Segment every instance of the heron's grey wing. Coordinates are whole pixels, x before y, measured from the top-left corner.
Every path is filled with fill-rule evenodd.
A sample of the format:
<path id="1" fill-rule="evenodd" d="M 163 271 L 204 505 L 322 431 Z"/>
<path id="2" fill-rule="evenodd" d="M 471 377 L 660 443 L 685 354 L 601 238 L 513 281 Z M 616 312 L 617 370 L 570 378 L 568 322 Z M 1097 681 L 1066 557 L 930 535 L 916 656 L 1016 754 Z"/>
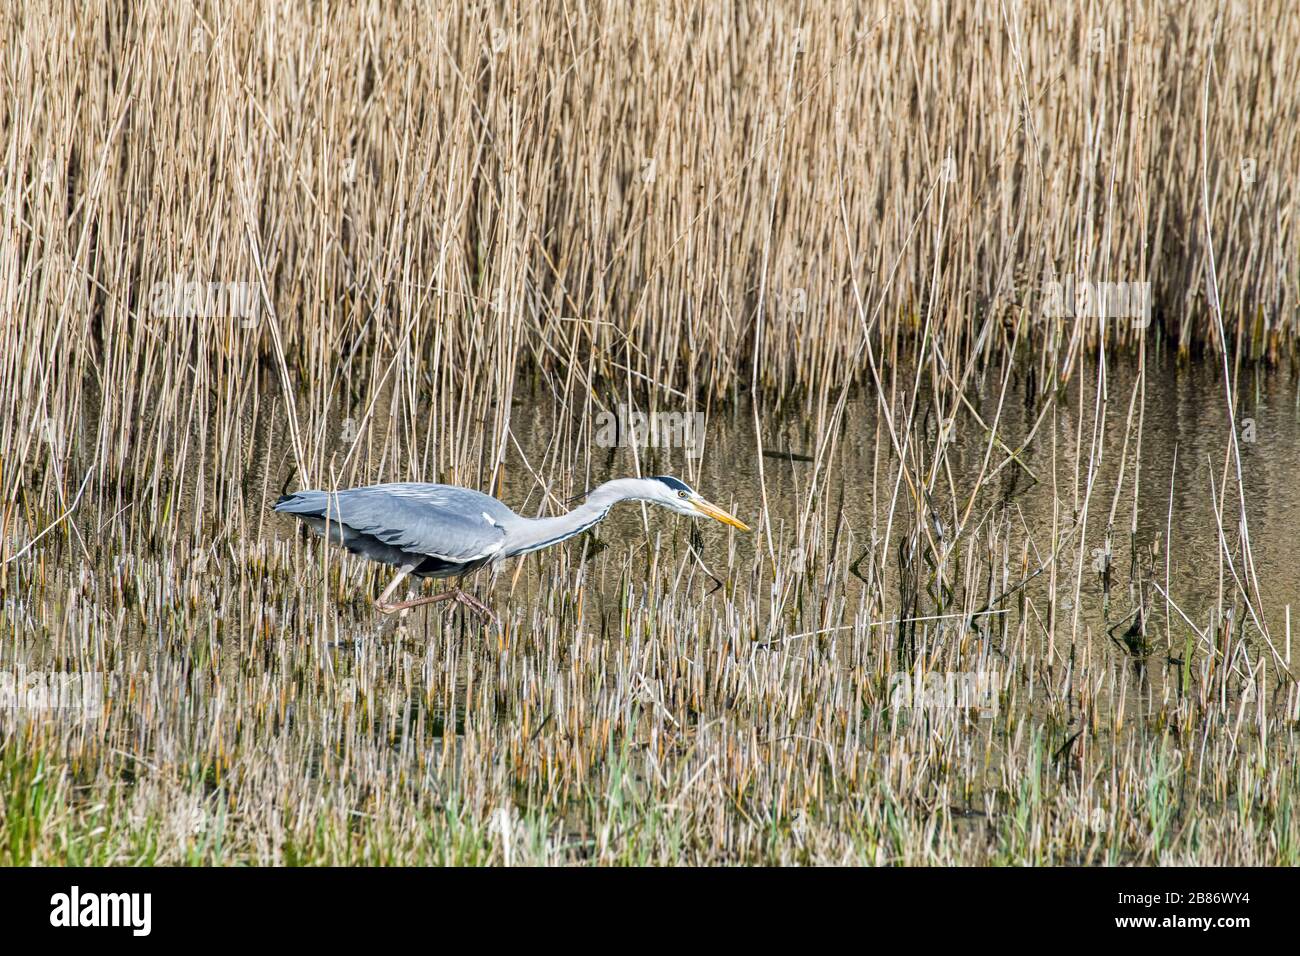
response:
<path id="1" fill-rule="evenodd" d="M 506 534 L 501 513 L 514 514 L 494 498 L 464 489 L 438 485 L 380 485 L 334 492 L 300 492 L 277 503 L 276 510 L 338 523 L 404 552 L 433 557 L 459 564 L 487 559 L 501 549 Z"/>

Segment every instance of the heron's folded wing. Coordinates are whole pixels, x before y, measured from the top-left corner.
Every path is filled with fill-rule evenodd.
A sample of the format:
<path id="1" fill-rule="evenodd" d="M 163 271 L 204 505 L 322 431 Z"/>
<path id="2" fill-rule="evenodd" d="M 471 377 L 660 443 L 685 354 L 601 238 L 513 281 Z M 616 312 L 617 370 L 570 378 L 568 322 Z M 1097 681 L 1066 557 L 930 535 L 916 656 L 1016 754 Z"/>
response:
<path id="1" fill-rule="evenodd" d="M 317 516 L 342 525 L 404 551 L 461 563 L 487 558 L 501 549 L 506 531 L 474 498 L 430 491 L 418 494 L 373 487 L 321 494 L 315 503 Z"/>

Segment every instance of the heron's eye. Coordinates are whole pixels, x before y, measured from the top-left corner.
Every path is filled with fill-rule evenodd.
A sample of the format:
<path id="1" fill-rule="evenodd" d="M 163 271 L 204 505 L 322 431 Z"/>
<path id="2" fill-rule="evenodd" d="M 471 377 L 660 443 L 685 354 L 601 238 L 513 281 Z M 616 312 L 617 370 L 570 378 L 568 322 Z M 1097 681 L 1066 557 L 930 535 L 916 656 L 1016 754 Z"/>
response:
<path id="1" fill-rule="evenodd" d="M 685 491 L 678 491 L 679 498 L 685 499 L 688 498 L 688 493 Z"/>

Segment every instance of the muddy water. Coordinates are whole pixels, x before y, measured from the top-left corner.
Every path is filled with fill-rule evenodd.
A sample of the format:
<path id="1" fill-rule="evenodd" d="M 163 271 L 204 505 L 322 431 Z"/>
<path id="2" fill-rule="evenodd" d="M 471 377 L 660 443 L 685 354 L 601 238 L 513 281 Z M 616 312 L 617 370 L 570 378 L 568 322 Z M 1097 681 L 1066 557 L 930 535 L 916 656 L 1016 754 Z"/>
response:
<path id="1" fill-rule="evenodd" d="M 998 435 L 1025 465 L 1007 464 L 1004 445 L 989 446 L 988 435 L 968 409 L 936 409 L 923 387 L 914 409 L 900 397 L 894 404 L 895 430 L 901 435 L 909 411 L 925 438 L 919 463 L 908 452 L 913 474 L 928 474 L 943 415 L 951 415 L 951 446 L 927 498 L 931 535 L 920 545 L 924 580 L 930 577 L 936 552 L 947 546 L 959 558 L 997 527 L 997 547 L 1009 549 L 1010 565 L 1028 574 L 1048 564 L 1025 588 L 1044 614 L 1050 596 L 1054 542 L 1057 633 L 1123 636 L 1128 615 L 1141 604 L 1149 643 L 1180 646 L 1188 619 L 1200 629 L 1259 618 L 1283 653 L 1288 609 L 1300 609 L 1300 400 L 1295 380 L 1286 372 L 1242 372 L 1236 391 L 1236 417 L 1252 568 L 1243 561 L 1242 526 L 1223 376 L 1213 361 L 1181 366 L 1171 360 L 1149 359 L 1144 373 L 1133 360 L 1078 367 L 1042 421 L 1044 403 L 1027 398 L 1032 384 L 1022 370 L 1004 386 L 996 369 L 966 390 L 984 423 L 998 422 Z M 737 542 L 733 568 L 743 568 L 753 556 L 774 553 L 779 564 L 801 559 L 797 530 L 809 504 L 860 551 L 889 534 L 883 574 L 886 615 L 898 612 L 899 546 L 916 523 L 906 480 L 900 484 L 896 452 L 873 388 L 851 394 L 832 448 L 826 418 L 806 409 L 756 416 L 748 404 L 709 419 L 696 449 L 639 447 L 592 448 L 585 474 L 568 476 L 574 489 L 627 474 L 675 474 L 758 529 Z M 550 415 L 534 413 L 513 425 L 520 443 L 507 468 L 505 498 L 537 500 L 528 469 L 546 457 L 559 424 Z M 611 545 L 668 531 L 677 517 L 623 505 L 600 533 Z M 703 557 L 726 563 L 725 535 L 703 528 Z M 940 610 L 943 592 L 930 580 L 917 603 L 920 614 Z M 956 607 L 960 609 L 970 560 L 950 567 Z M 980 606 L 997 587 L 983 580 Z M 1239 578 L 1252 598 L 1249 605 L 1240 597 Z M 900 372 L 900 394 L 912 380 Z M 862 587 L 849 579 L 846 593 Z"/>
<path id="2" fill-rule="evenodd" d="M 962 614 L 1010 591 L 1012 600 L 991 603 L 1014 614 L 1021 581 L 1041 636 L 1054 609 L 1054 634 L 1113 648 L 1141 607 L 1148 651 L 1181 648 L 1191 625 L 1205 634 L 1229 620 L 1236 633 L 1249 633 L 1253 658 L 1271 653 L 1257 634 L 1256 619 L 1285 657 L 1288 613 L 1300 611 L 1300 393 L 1290 372 L 1243 372 L 1236 387 L 1237 425 L 1252 566 L 1244 562 L 1240 509 L 1222 373 L 1212 361 L 1186 365 L 1151 357 L 1143 373 L 1134 360 L 1080 366 L 1053 403 L 1039 399 L 1027 369 L 1003 383 L 996 368 L 965 389 L 972 408 L 942 407 L 924 385 L 911 402 L 912 373 L 899 370 L 891 408 L 893 435 L 874 387 L 852 391 L 838 420 L 816 404 L 756 413 L 750 402 L 708 414 L 691 448 L 610 444 L 590 422 L 556 413 L 543 396 L 521 391 L 515 399 L 506 464 L 498 476 L 501 497 L 522 514 L 556 513 L 559 501 L 611 477 L 675 474 L 756 528 L 752 536 L 631 504 L 620 505 L 597 532 L 606 564 L 657 549 L 694 573 L 684 545 L 694 543 L 704 572 L 738 583 L 738 599 L 770 601 L 767 583 L 753 585 L 754 568 L 832 568 L 831 584 L 846 622 L 863 609 L 875 620 L 951 615 L 953 627 L 964 625 Z M 281 428 L 257 437 L 242 482 L 249 516 L 263 516 L 277 489 L 295 479 Z M 592 544 L 584 538 L 563 545 L 564 557 L 531 557 L 523 573 L 493 587 L 492 599 L 506 609 L 530 600 Z M 583 578 L 584 596 L 600 607 L 618 603 L 618 574 Z M 270 514 L 260 533 L 291 549 L 292 522 Z M 360 470 L 371 480 L 438 480 L 444 476 L 386 471 L 374 463 Z M 75 581 L 77 552 L 62 547 L 51 562 Z M 934 451 L 945 428 L 950 444 L 936 471 Z M 909 472 L 900 477 L 897 446 L 905 441 Z M 858 569 L 872 585 L 846 572 L 850 563 L 871 553 Z M 1000 442 L 992 446 L 981 423 L 996 424 Z M 925 533 L 918 536 L 917 499 L 923 500 Z M 917 495 L 918 474 L 930 489 Z M 668 404 L 671 414 L 696 409 Z M 773 637 L 783 625 L 773 614 Z"/>

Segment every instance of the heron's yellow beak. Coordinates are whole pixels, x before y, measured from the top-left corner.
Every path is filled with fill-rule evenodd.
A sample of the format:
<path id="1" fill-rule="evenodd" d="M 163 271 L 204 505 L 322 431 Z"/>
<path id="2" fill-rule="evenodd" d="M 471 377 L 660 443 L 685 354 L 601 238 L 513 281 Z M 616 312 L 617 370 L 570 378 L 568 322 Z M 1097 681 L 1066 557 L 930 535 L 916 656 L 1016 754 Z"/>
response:
<path id="1" fill-rule="evenodd" d="M 696 497 L 691 502 L 695 509 L 702 514 L 746 532 L 751 531 L 750 527 L 732 515 L 702 498 Z"/>

